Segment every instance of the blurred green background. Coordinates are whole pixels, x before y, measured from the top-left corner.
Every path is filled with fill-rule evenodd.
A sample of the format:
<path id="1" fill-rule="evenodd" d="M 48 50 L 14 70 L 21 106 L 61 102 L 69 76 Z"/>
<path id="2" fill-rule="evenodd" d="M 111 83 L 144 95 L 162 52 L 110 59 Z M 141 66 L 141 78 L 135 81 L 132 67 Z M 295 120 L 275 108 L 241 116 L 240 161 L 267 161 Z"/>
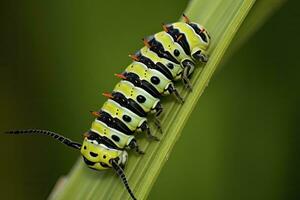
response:
<path id="1" fill-rule="evenodd" d="M 296 1 L 288 1 L 259 31 L 248 40 L 214 76 L 191 117 L 183 133 L 150 194 L 149 199 L 204 199 L 208 200 L 231 199 L 299 199 L 299 123 L 300 116 L 299 63 L 298 59 L 300 30 L 298 26 L 300 18 L 298 8 L 300 3 Z M 68 0 L 37 1 L 1 1 L 0 63 L 1 115 L 0 131 L 15 128 L 40 128 L 54 130 L 78 141 L 82 141 L 82 134 L 89 128 L 92 118 L 87 111 L 98 109 L 105 100 L 101 95 L 102 91 L 110 91 L 118 80 L 112 75 L 121 71 L 130 61 L 127 56 L 141 47 L 141 38 L 161 29 L 160 23 L 177 21 L 188 1 L 177 0 L 127 1 L 74 1 Z M 57 180 L 62 174 L 67 174 L 78 157 L 77 153 L 45 137 L 12 136 L 0 135 L 2 160 L 0 167 L 1 179 L 1 199 L 46 199 Z"/>

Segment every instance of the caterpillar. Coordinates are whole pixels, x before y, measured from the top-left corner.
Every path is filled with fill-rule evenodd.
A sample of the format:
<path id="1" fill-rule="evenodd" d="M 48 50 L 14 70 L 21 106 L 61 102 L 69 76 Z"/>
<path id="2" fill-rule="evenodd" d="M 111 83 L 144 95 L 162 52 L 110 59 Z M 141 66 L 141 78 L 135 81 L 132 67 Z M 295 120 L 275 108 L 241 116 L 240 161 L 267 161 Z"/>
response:
<path id="1" fill-rule="evenodd" d="M 123 72 L 115 75 L 121 79 L 114 88 L 111 93 L 102 93 L 108 98 L 99 111 L 90 111 L 95 118 L 92 124 L 90 130 L 84 133 L 84 139 L 82 144 L 73 141 L 57 133 L 46 130 L 32 129 L 7 131 L 8 134 L 34 134 L 47 135 L 64 144 L 81 152 L 85 164 L 90 168 L 97 170 L 113 169 L 120 178 L 132 199 L 136 199 L 128 183 L 124 170 L 128 157 L 127 149 L 133 150 L 140 154 L 144 154 L 135 138 L 136 132 L 146 132 L 149 138 L 159 140 L 156 136 L 152 135 L 147 119 L 147 117 L 151 112 L 155 118 L 154 123 L 161 132 L 162 130 L 158 117 L 164 111 L 160 100 L 162 96 L 172 94 L 181 103 L 185 102 L 175 87 L 174 82 L 181 79 L 186 89 L 192 90 L 192 86 L 190 82 L 190 76 L 193 72 L 197 62 L 206 63 L 208 60 L 207 50 L 209 46 L 211 37 L 206 29 L 202 26 L 196 23 L 190 21 L 188 17 L 183 14 L 183 22 L 177 22 L 170 24 L 163 24 L 163 31 L 157 33 L 149 37 L 143 39 L 144 45 L 141 49 L 131 56 L 132 62 Z"/>

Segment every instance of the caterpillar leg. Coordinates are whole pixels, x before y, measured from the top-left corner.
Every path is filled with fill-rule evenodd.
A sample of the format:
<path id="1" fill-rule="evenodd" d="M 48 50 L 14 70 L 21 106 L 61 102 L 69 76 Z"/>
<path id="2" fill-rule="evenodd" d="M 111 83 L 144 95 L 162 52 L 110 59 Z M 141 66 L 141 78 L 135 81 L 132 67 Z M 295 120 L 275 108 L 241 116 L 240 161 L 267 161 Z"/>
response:
<path id="1" fill-rule="evenodd" d="M 158 118 L 161 113 L 162 113 L 163 109 L 162 105 L 159 103 L 155 106 L 154 111 L 155 109 L 154 123 L 156 127 L 157 127 L 161 134 L 162 133 L 163 133 L 160 121 Z"/>
<path id="2" fill-rule="evenodd" d="M 182 75 L 183 84 L 184 84 L 186 88 L 190 89 L 192 92 L 192 87 L 189 77 L 193 71 L 195 66 L 194 63 L 188 60 L 186 60 L 182 62 L 183 67 L 184 67 Z"/>
<path id="3" fill-rule="evenodd" d="M 163 131 L 161 125 L 161 123 L 159 119 L 158 119 L 156 115 L 154 118 L 154 124 L 160 132 L 162 135 Z"/>
<path id="4" fill-rule="evenodd" d="M 153 135 L 152 134 L 150 130 L 150 128 L 148 128 L 146 133 L 147 133 L 148 138 L 152 140 L 158 141 L 161 140 L 157 137 Z"/>
<path id="5" fill-rule="evenodd" d="M 200 51 L 196 51 L 193 55 L 192 53 L 192 56 L 194 59 L 199 61 L 205 63 L 208 61 L 208 56 L 204 54 L 199 50 Z"/>
<path id="6" fill-rule="evenodd" d="M 158 140 L 160 139 L 155 136 L 151 134 L 151 131 L 149 126 L 148 125 L 147 121 L 145 121 L 145 123 L 144 121 L 140 127 L 141 131 L 146 132 L 147 135 L 149 139 L 157 141 L 160 141 Z"/>
<path id="7" fill-rule="evenodd" d="M 155 111 L 155 116 L 157 116 L 157 117 L 162 113 L 163 109 L 163 108 L 160 102 L 159 101 L 153 109 L 154 113 Z"/>
<path id="8" fill-rule="evenodd" d="M 154 123 L 155 125 L 159 130 L 161 134 L 163 132 L 161 126 L 160 120 L 158 118 L 161 113 L 162 113 L 163 109 L 163 108 L 160 102 L 159 101 L 153 109 L 152 108 L 152 113 L 155 113 L 154 118 Z"/>
<path id="9" fill-rule="evenodd" d="M 135 150 L 138 154 L 142 155 L 146 153 L 145 152 L 141 150 L 140 151 L 139 145 L 138 145 L 136 140 L 134 139 L 128 144 L 130 145 L 128 145 L 130 149 Z"/>
<path id="10" fill-rule="evenodd" d="M 145 122 L 142 123 L 139 128 L 140 131 L 145 132 L 149 129 L 150 129 L 148 124 L 146 120 Z"/>
<path id="11" fill-rule="evenodd" d="M 178 101 L 182 104 L 184 103 L 184 100 L 180 95 L 177 90 L 174 86 L 175 85 L 170 84 L 168 88 L 167 89 L 170 94 L 174 94 L 174 95 Z"/>

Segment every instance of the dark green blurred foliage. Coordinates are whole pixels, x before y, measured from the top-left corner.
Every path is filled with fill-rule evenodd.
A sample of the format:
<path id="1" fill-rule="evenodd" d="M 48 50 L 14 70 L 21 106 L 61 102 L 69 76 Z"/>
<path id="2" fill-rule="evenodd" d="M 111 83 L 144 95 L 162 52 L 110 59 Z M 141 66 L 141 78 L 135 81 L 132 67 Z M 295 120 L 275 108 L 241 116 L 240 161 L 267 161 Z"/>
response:
<path id="1" fill-rule="evenodd" d="M 289 1 L 270 19 L 264 27 L 247 42 L 213 78 L 199 103 L 153 189 L 148 199 L 297 199 L 299 184 L 298 134 L 299 108 L 299 64 L 298 60 L 299 28 L 299 16 L 296 2 Z M 105 100 L 101 95 L 101 91 L 110 91 L 118 80 L 112 75 L 121 71 L 130 61 L 126 56 L 141 47 L 141 38 L 161 29 L 160 23 L 176 21 L 185 7 L 186 1 L 119 1 L 79 1 L 53 1 L 10 1 L 2 2 L 1 10 L 1 51 L 0 55 L 1 93 L 1 116 L 0 131 L 15 128 L 29 128 L 33 127 L 54 130 L 78 141 L 82 140 L 81 134 L 89 128 L 92 118 L 87 111 L 98 109 Z M 77 153 L 45 137 L 12 136 L 0 135 L 1 139 L 0 151 L 3 155 L 0 169 L 1 175 L 1 199 L 45 199 L 60 176 L 68 173 L 73 164 L 78 157 Z M 192 153 L 194 157 L 186 156 Z"/>

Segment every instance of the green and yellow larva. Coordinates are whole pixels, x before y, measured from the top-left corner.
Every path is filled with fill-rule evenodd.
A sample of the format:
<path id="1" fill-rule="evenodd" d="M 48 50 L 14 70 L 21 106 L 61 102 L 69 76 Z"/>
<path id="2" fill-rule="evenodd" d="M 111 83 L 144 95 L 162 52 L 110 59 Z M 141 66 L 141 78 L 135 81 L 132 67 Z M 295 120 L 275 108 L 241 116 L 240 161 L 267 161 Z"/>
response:
<path id="1" fill-rule="evenodd" d="M 182 80 L 186 88 L 192 88 L 189 78 L 197 62 L 205 63 L 208 59 L 206 52 L 210 42 L 210 36 L 203 26 L 192 22 L 183 14 L 184 22 L 178 22 L 166 25 L 163 25 L 163 31 L 157 33 L 150 37 L 143 39 L 145 46 L 133 55 L 131 55 L 133 62 L 126 68 L 124 72 L 115 75 L 122 79 L 115 87 L 111 93 L 103 93 L 108 99 L 99 111 L 91 112 L 96 118 L 93 123 L 90 130 L 84 134 L 83 144 L 80 144 L 51 131 L 34 129 L 22 130 L 14 130 L 5 132 L 11 134 L 41 134 L 48 135 L 68 146 L 80 150 L 84 161 L 91 169 L 101 170 L 113 168 L 122 180 L 132 199 L 136 199 L 132 191 L 129 186 L 123 170 L 126 164 L 128 157 L 126 149 L 131 149 L 140 154 L 144 153 L 139 147 L 134 135 L 138 131 L 146 132 L 150 138 L 158 140 L 155 136 L 152 135 L 148 124 L 147 117 L 149 113 L 153 113 L 156 117 L 155 124 L 160 130 L 161 126 L 157 118 L 163 110 L 160 100 L 163 95 L 174 94 L 177 100 L 183 103 L 183 99 L 174 86 L 174 81 L 178 80 Z"/>

